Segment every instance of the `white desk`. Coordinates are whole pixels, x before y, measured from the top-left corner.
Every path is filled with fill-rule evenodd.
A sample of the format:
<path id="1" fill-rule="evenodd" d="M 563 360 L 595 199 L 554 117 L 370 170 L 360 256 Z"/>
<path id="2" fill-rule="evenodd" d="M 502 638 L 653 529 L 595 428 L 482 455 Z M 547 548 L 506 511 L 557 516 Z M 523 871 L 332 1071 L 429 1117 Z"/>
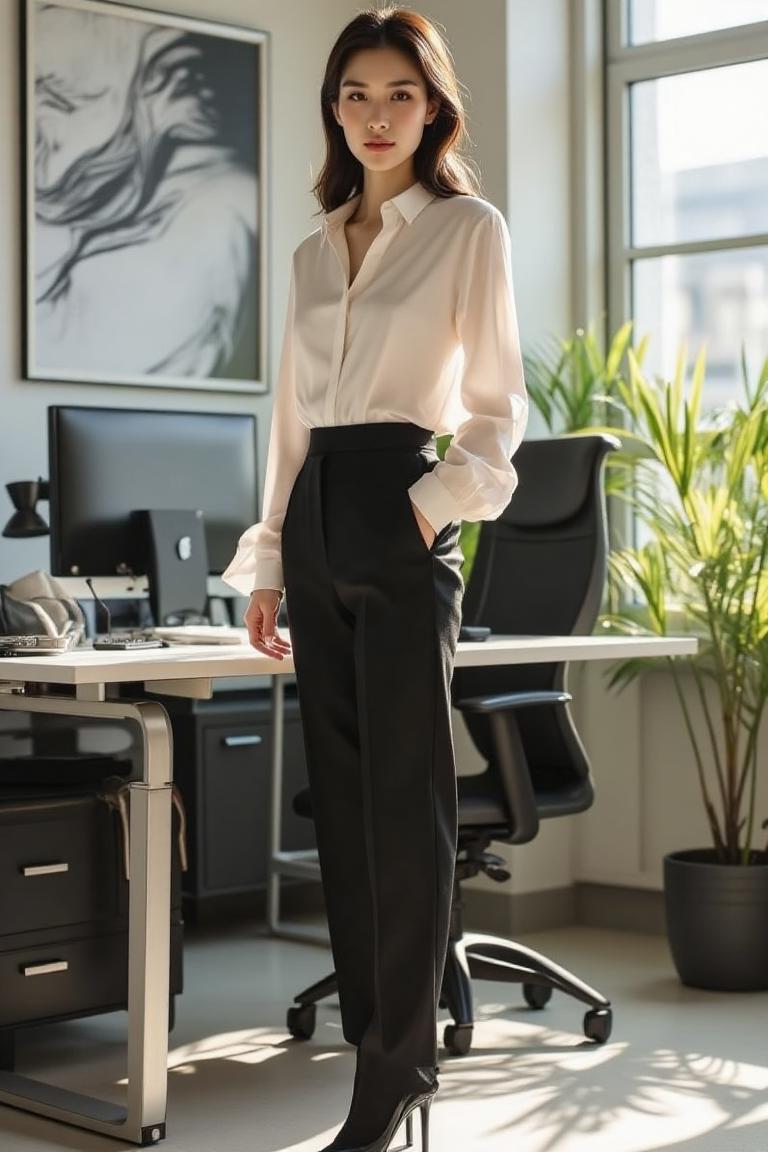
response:
<path id="1" fill-rule="evenodd" d="M 295 672 L 292 659 L 276 660 L 259 654 L 245 643 L 237 646 L 190 646 L 129 652 L 87 650 L 54 657 L 20 657 L 0 660 L 0 710 L 30 713 L 130 720 L 139 725 L 143 751 L 141 777 L 130 784 L 130 862 L 128 1001 L 128 1092 L 126 1108 L 11 1073 L 0 1073 L 0 1102 L 144 1146 L 164 1138 L 167 1088 L 172 736 L 167 712 L 158 702 L 139 697 L 131 701 L 109 697 L 115 686 L 136 683 L 149 692 L 173 696 L 210 697 L 215 677 L 272 676 L 273 723 L 269 894 L 270 928 L 289 934 L 279 919 L 279 874 L 317 876 L 317 862 L 302 853 L 281 853 L 279 839 L 282 784 L 283 676 Z M 484 642 L 461 642 L 456 655 L 456 667 L 659 656 L 682 656 L 697 650 L 694 638 L 558 637 L 492 637 Z"/>

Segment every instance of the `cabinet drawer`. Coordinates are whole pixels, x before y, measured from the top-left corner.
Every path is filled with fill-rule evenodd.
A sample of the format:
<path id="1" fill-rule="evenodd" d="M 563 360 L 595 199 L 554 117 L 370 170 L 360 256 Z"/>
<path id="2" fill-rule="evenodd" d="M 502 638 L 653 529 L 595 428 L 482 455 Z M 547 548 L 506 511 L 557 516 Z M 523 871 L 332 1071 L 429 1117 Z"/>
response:
<path id="1" fill-rule="evenodd" d="M 265 845 L 268 823 L 269 756 L 266 724 L 250 723 L 246 725 L 208 725 L 204 731 L 203 807 L 206 824 L 204 882 L 207 890 L 212 891 L 252 887 L 266 879 Z"/>
<path id="2" fill-rule="evenodd" d="M 128 941 L 125 932 L 0 953 L 0 1028 L 127 1006 Z M 183 984 L 182 926 L 171 927 L 170 993 L 181 993 Z"/>
<path id="3" fill-rule="evenodd" d="M 104 937 L 64 943 L 0 954 L 0 1027 L 17 1023 L 88 1011 L 100 1005 L 110 1005 L 119 1003 L 121 988 L 125 987 L 126 962 L 119 944 L 125 944 L 125 937 Z"/>
<path id="4" fill-rule="evenodd" d="M 110 918 L 117 913 L 117 888 L 116 845 L 111 812 L 101 803 L 90 796 L 74 800 L 43 804 L 13 804 L 0 807 L 0 937 L 23 932 Z"/>

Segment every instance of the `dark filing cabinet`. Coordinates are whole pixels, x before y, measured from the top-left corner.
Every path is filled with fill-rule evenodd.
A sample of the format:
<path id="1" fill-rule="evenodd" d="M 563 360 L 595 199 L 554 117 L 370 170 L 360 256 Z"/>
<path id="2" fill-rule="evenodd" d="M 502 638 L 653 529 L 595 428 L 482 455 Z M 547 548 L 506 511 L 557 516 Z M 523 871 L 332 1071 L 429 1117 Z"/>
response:
<path id="1" fill-rule="evenodd" d="M 268 845 L 271 757 L 271 689 L 251 687 L 247 689 L 223 689 L 208 700 L 165 698 L 161 701 L 172 719 L 174 747 L 174 779 L 181 792 L 186 813 L 189 866 L 183 877 L 183 904 L 185 918 L 192 921 L 241 913 L 250 916 L 264 913 L 268 873 Z M 295 682 L 284 684 L 284 736 L 281 846 L 284 851 L 315 848 L 314 823 L 296 816 L 291 807 L 292 796 L 308 786 L 306 763 Z M 282 880 L 289 906 L 292 881 Z M 322 907 L 319 884 L 314 885 L 317 907 Z M 312 907 L 312 892 L 305 899 Z"/>
<path id="2" fill-rule="evenodd" d="M 52 788 L 43 784 L 24 785 L 17 770 L 12 785 L 2 781 L 7 762 L 0 761 L 0 1069 L 13 1070 L 15 1033 L 21 1027 L 127 1008 L 128 922 L 128 883 L 125 877 L 124 828 L 118 811 L 98 796 L 94 784 Z M 174 808 L 172 852 L 170 997 L 182 992 L 183 982 L 180 854 L 178 849 L 179 817 Z M 101 768 L 104 777 L 120 771 L 117 761 L 106 759 Z M 91 760 L 88 769 L 97 777 L 98 765 Z"/>

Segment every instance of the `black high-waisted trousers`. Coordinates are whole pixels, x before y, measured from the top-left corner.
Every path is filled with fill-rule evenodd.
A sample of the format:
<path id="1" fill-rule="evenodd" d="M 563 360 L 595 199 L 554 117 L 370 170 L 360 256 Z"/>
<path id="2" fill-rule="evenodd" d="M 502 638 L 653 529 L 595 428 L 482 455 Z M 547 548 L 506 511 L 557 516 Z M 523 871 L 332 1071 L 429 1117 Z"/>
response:
<path id="1" fill-rule="evenodd" d="M 436 1017 L 447 944 L 457 836 L 457 797 L 451 721 L 450 688 L 463 593 L 458 519 L 445 526 L 428 549 L 414 515 L 407 488 L 438 462 L 433 433 L 407 421 L 312 428 L 308 451 L 291 493 L 281 533 L 286 605 L 294 661 L 324 895 L 339 989 L 343 1033 L 371 1072 L 384 1075 L 437 1066 Z"/>

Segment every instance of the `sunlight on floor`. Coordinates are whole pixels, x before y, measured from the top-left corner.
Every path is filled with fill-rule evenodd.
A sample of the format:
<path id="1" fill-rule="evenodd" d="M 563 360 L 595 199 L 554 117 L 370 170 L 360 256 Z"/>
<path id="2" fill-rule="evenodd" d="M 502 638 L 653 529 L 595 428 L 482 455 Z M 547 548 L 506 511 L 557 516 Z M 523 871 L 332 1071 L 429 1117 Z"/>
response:
<path id="1" fill-rule="evenodd" d="M 626 1042 L 573 1047 L 573 1035 L 537 1029 L 539 1047 L 520 1048 L 521 1026 L 516 1022 L 510 1047 L 516 1049 L 513 1063 L 506 1052 L 479 1058 L 474 1055 L 444 1063 L 442 1081 L 446 1090 L 435 1112 L 441 1139 L 464 1137 L 476 1149 L 485 1141 L 494 1149 L 502 1136 L 514 1140 L 516 1148 L 531 1152 L 645 1152 L 658 1148 L 695 1147 L 695 1138 L 717 1131 L 723 1139 L 719 1152 L 728 1152 L 727 1131 L 750 1126 L 754 1133 L 767 1116 L 768 1067 L 660 1046 L 645 1053 Z M 484 1101 L 482 1111 L 467 1106 L 471 1098 Z M 501 1021 L 496 1021 L 494 1045 L 501 1041 Z M 763 1152 L 768 1146 L 768 1134 L 753 1150 Z M 559 1045 L 568 1049 L 556 1055 Z"/>
<path id="2" fill-rule="evenodd" d="M 599 930 L 575 928 L 529 936 L 525 942 L 582 970 L 613 1000 L 615 1029 L 605 1046 L 588 1042 L 582 1032 L 583 1005 L 557 995 L 541 1012 L 526 1007 L 519 989 L 475 981 L 475 1024 L 471 1052 L 458 1058 L 439 1048 L 440 1092 L 431 1111 L 431 1148 L 436 1152 L 768 1152 L 768 1050 L 761 1024 L 768 1008 L 768 994 L 733 996 L 685 988 L 676 980 L 665 940 Z M 313 983 L 327 970 L 329 957 L 315 947 L 277 941 L 245 930 L 188 942 L 185 955 L 185 993 L 177 1000 L 177 1024 L 170 1038 L 167 1152 L 317 1152 L 333 1139 L 348 1110 L 355 1067 L 355 1050 L 344 1041 L 337 996 L 319 1003 L 315 1033 L 308 1041 L 297 1041 L 288 1034 L 285 1014 L 298 989 Z M 19 1037 L 19 1071 L 108 1099 L 125 1094 L 125 1012 L 35 1029 Z M 60 1152 L 64 1146 L 83 1152 L 108 1152 L 103 1137 L 78 1132 L 69 1144 L 57 1126 L 4 1108 L 0 1112 L 0 1152 Z M 400 1152 L 405 1141 L 402 1128 L 390 1152 Z M 449 1015 L 441 1011 L 440 1039 Z M 414 1152 L 421 1150 L 417 1123 Z"/>

